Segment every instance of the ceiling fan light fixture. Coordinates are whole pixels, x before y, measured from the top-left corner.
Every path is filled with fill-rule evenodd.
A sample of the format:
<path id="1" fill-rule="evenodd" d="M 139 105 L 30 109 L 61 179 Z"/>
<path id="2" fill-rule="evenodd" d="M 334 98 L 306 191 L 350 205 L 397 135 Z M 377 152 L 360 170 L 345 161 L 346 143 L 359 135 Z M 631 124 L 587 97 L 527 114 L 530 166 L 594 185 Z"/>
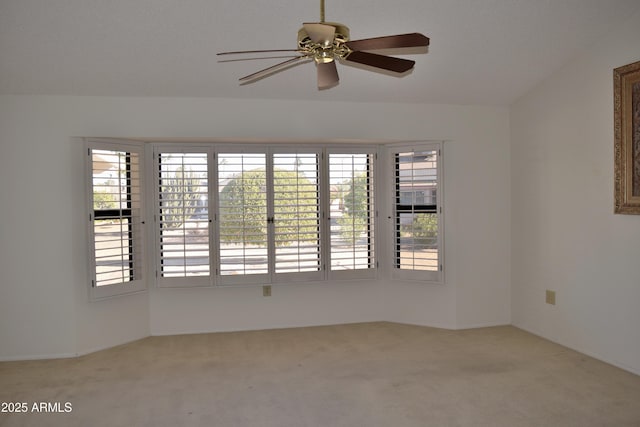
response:
<path id="1" fill-rule="evenodd" d="M 302 28 L 298 31 L 298 48 L 300 53 L 314 59 L 316 64 L 333 62 L 336 59 L 342 59 L 350 53 L 350 49 L 345 44 L 349 39 L 349 28 L 339 23 L 324 23 L 305 23 Z M 324 30 L 327 37 L 319 36 L 323 28 L 331 28 L 331 30 Z"/>
<path id="2" fill-rule="evenodd" d="M 241 78 L 240 81 L 247 82 L 255 81 L 288 68 L 292 65 L 313 60 L 317 64 L 318 82 L 318 89 L 323 90 L 337 85 L 339 80 L 335 64 L 336 60 L 361 64 L 401 75 L 407 72 L 413 68 L 415 61 L 371 53 L 370 51 L 410 47 L 425 47 L 429 45 L 429 38 L 419 33 L 413 33 L 379 37 L 350 41 L 350 32 L 348 27 L 340 23 L 324 21 L 324 0 L 321 0 L 321 21 L 304 23 L 302 27 L 298 32 L 297 43 L 297 49 L 224 52 L 217 54 L 221 55 L 282 51 L 296 52 L 297 55 L 288 60 Z"/>

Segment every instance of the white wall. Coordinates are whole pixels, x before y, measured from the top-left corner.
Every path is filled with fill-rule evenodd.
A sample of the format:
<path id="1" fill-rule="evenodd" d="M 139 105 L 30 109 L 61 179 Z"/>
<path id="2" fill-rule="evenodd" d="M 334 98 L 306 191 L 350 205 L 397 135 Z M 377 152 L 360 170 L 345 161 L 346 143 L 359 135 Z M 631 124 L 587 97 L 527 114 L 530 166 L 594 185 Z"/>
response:
<path id="1" fill-rule="evenodd" d="M 141 295 L 88 304 L 87 255 L 84 190 L 83 148 L 73 137 L 95 129 L 98 117 L 93 111 L 94 105 L 88 98 L 36 97 L 4 97 L 0 98 L 0 189 L 1 216 L 0 257 L 0 360 L 68 356 L 76 355 L 119 344 L 149 335 L 148 296 Z"/>
<path id="2" fill-rule="evenodd" d="M 511 109 L 512 169 L 512 312 L 515 325 L 640 374 L 640 216 L 613 215 L 613 68 L 640 60 L 640 12 L 579 58 L 575 59 L 517 102 Z M 557 304 L 553 306 L 544 304 L 545 289 L 557 291 Z"/>
<path id="3" fill-rule="evenodd" d="M 68 170 L 70 152 L 68 144 L 49 144 L 52 128 L 39 121 L 30 127 L 23 114 L 30 116 L 34 113 L 13 102 L 0 101 L 0 358 L 26 358 L 42 356 L 72 356 L 75 347 L 74 286 L 73 256 L 71 235 L 76 232 L 71 219 L 63 217 L 71 213 L 73 194 L 67 189 L 73 182 Z"/>
<path id="4" fill-rule="evenodd" d="M 146 98 L 0 96 L 0 179 L 13 184 L 1 186 L 2 214 L 0 242 L 0 359 L 83 353 L 154 334 L 266 328 L 380 320 L 390 320 L 453 328 L 457 327 L 509 323 L 509 249 L 510 242 L 509 131 L 507 108 L 421 105 L 336 103 L 249 100 Z M 86 232 L 84 228 L 83 153 L 74 136 L 134 137 L 274 138 L 332 138 L 418 140 L 429 138 L 451 140 L 445 144 L 446 222 L 446 284 L 441 286 L 389 282 L 386 278 L 370 283 L 334 283 L 276 286 L 271 298 L 262 298 L 260 288 L 216 289 L 151 289 L 149 293 L 89 304 L 86 289 Z"/>
<path id="5" fill-rule="evenodd" d="M 509 128 L 508 117 L 502 108 L 440 107 L 426 109 L 413 119 L 421 132 L 428 135 L 435 130 L 435 135 L 451 137 L 444 145 L 445 235 L 445 286 L 416 283 L 392 283 L 385 279 L 383 300 L 389 321 L 409 323 L 455 329 L 510 324 L 510 188 L 509 172 L 510 168 Z"/>

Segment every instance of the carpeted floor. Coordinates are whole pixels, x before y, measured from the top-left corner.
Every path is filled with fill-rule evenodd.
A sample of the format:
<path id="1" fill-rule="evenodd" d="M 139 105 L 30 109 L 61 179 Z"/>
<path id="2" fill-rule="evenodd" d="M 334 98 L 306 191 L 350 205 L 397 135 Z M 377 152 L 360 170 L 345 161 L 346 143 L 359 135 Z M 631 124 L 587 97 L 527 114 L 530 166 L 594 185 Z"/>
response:
<path id="1" fill-rule="evenodd" d="M 27 413 L 0 413 L 0 426 L 171 426 L 351 427 L 468 426 L 543 427 L 640 426 L 640 377 L 509 326 L 460 331 L 452 331 L 388 323 L 346 325 L 249 332 L 152 337 L 119 347 L 73 359 L 0 363 L 0 400 L 7 411 L 9 402 L 27 404 Z M 55 412 L 35 412 L 35 407 Z"/>

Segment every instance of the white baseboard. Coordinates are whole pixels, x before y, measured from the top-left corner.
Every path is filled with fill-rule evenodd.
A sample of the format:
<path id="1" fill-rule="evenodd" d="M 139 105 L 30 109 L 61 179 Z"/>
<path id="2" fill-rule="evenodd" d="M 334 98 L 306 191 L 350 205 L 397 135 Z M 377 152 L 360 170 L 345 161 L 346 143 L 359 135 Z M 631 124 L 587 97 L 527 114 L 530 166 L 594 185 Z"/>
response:
<path id="1" fill-rule="evenodd" d="M 4 357 L 0 357 L 0 362 L 32 361 L 37 360 L 60 359 L 79 357 L 100 351 L 128 344 L 150 336 L 148 335 L 143 337 L 129 340 L 121 343 L 95 347 L 74 353 L 45 354 L 41 355 L 23 355 Z"/>
<path id="2" fill-rule="evenodd" d="M 0 357 L 0 362 L 6 362 L 27 361 L 40 360 L 57 359 L 72 358 L 78 356 L 73 353 L 60 353 L 58 354 L 31 355 Z"/>
<path id="3" fill-rule="evenodd" d="M 454 325 L 442 323 L 420 322 L 414 322 L 402 320 L 391 320 L 387 319 L 386 322 L 394 323 L 435 328 L 449 330 L 456 330 L 473 329 L 491 327 L 505 326 L 509 326 L 512 324 L 509 322 L 498 322 L 478 323 L 470 324 Z"/>
<path id="4" fill-rule="evenodd" d="M 312 323 L 272 325 L 261 327 L 222 328 L 218 329 L 183 330 L 171 331 L 152 331 L 151 336 L 161 336 L 184 335 L 200 334 L 219 333 L 248 332 L 255 331 L 306 328 L 331 326 L 355 324 L 382 322 L 381 320 L 355 320 L 353 321 L 349 321 L 337 323 Z"/>
<path id="5" fill-rule="evenodd" d="M 450 330 L 456 330 L 455 326 L 448 324 L 440 323 L 422 322 L 418 322 L 403 320 L 398 320 L 386 319 L 385 322 L 400 324 L 415 326 L 419 326 L 439 329 Z"/>
<path id="6" fill-rule="evenodd" d="M 110 345 L 98 346 L 87 349 L 79 352 L 75 354 L 75 357 L 85 356 L 86 355 L 97 352 L 129 344 L 136 341 L 138 341 L 148 337 L 152 335 L 146 335 L 141 337 L 132 339 L 119 343 Z"/>
<path id="7" fill-rule="evenodd" d="M 456 325 L 456 330 L 473 329 L 504 326 L 511 326 L 511 322 L 489 322 L 487 323 L 480 323 L 468 324 Z"/>
<path id="8" fill-rule="evenodd" d="M 95 347 L 76 353 L 65 353 L 34 355 L 20 355 L 4 357 L 0 357 L 0 362 L 8 362 L 38 360 L 59 359 L 78 357 L 127 344 L 146 338 L 147 336 L 112 345 L 108 345 Z M 517 328 L 547 340 L 594 358 L 608 364 L 640 376 L 640 370 L 634 368 L 591 351 L 579 347 L 571 343 L 550 338 L 535 330 L 515 323 L 510 324 Z M 453 326 L 444 324 L 435 324 L 415 323 L 403 321 L 385 320 L 386 322 L 428 327 L 449 330 L 457 330 L 503 326 L 511 325 L 507 323 L 487 323 L 460 325 Z M 235 332 L 230 330 L 224 331 L 196 331 L 184 332 L 180 334 L 194 333 Z M 300 325 L 298 326 L 286 326 L 283 328 L 290 328 L 320 326 L 330 326 L 328 325 Z M 166 334 L 156 332 L 149 336 L 161 336 Z M 165 335 L 174 335 L 172 332 Z M 362 322 L 351 322 L 354 323 L 364 323 Z M 268 328 L 271 329 L 281 329 L 279 328 Z"/>
<path id="9" fill-rule="evenodd" d="M 568 348 L 603 362 L 621 369 L 634 374 L 640 376 L 640 370 L 634 368 L 627 365 L 603 356 L 597 353 L 583 349 L 571 343 L 550 338 L 535 330 L 513 323 L 512 326 L 554 343 Z"/>

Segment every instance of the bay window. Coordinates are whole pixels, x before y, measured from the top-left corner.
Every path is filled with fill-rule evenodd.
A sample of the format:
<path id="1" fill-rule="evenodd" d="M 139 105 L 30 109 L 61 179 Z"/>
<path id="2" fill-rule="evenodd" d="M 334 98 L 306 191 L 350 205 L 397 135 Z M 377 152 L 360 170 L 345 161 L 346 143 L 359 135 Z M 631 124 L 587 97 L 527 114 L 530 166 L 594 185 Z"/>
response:
<path id="1" fill-rule="evenodd" d="M 149 179 L 144 185 L 145 143 L 91 139 L 87 141 L 90 209 L 91 279 L 92 297 L 97 298 L 144 290 L 144 271 L 149 271 L 159 287 L 173 287 L 253 285 L 331 280 L 371 279 L 377 276 L 378 256 L 383 256 L 394 278 L 442 282 L 442 215 L 441 144 L 389 145 L 385 149 L 377 145 L 317 145 L 253 144 L 159 143 L 147 144 Z M 381 200 L 393 201 L 383 208 L 388 222 L 378 220 L 378 205 Z M 147 241 L 144 236 L 145 222 L 152 223 L 152 237 Z M 387 226 L 392 240 L 375 235 Z M 378 171 L 378 152 L 385 156 L 385 167 Z M 145 246 L 152 246 L 153 258 L 143 258 Z M 144 199 L 154 206 L 152 212 L 144 213 Z"/>

